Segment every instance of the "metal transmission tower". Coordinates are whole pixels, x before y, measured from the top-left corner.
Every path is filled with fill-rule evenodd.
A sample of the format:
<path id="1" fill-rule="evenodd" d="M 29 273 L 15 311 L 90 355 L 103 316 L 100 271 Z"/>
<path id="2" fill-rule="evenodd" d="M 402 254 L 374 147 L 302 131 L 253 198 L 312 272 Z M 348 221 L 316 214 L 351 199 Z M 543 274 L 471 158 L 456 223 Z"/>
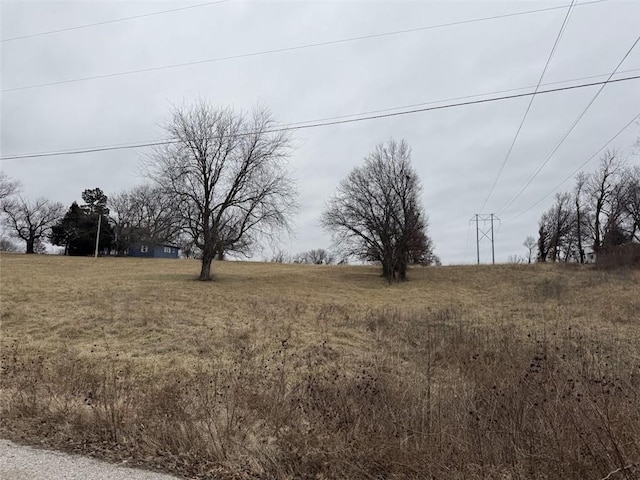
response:
<path id="1" fill-rule="evenodd" d="M 469 222 L 475 222 L 476 229 L 477 259 L 477 264 L 480 264 L 480 241 L 485 238 L 491 241 L 492 259 L 492 264 L 495 264 L 495 253 L 494 230 L 494 221 L 500 221 L 498 217 L 492 213 L 490 214 L 475 214 Z"/>

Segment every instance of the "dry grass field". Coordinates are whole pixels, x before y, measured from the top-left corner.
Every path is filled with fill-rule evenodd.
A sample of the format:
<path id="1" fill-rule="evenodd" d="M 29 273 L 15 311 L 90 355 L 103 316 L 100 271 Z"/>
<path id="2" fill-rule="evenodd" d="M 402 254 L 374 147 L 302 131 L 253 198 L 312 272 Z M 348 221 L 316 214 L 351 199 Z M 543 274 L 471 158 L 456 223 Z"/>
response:
<path id="1" fill-rule="evenodd" d="M 388 286 L 373 267 L 290 265 L 226 262 L 214 263 L 216 282 L 194 282 L 199 267 L 195 261 L 10 255 L 0 255 L 1 307 L 0 435 L 167 470 L 192 478 L 266 478 L 603 479 L 640 479 L 640 272 L 545 265 L 476 266 L 413 268 L 406 283 Z"/>

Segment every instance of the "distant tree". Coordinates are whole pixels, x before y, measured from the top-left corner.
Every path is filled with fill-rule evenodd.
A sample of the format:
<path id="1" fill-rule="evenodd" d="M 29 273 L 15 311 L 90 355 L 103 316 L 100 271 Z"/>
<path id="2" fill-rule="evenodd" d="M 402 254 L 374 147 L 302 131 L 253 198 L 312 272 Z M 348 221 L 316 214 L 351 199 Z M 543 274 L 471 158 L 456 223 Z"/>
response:
<path id="1" fill-rule="evenodd" d="M 44 198 L 39 198 L 32 202 L 24 199 L 19 196 L 16 198 L 5 198 L 0 205 L 4 214 L 3 221 L 4 225 L 9 229 L 11 235 L 26 242 L 26 254 L 32 254 L 36 253 L 36 246 L 38 241 L 47 236 L 53 224 L 62 216 L 63 205 L 57 202 L 52 202 Z"/>
<path id="2" fill-rule="evenodd" d="M 195 246 L 193 239 L 187 235 L 180 235 L 176 241 L 177 245 L 178 245 L 183 257 L 189 259 L 201 259 L 201 252 L 199 248 Z"/>
<path id="3" fill-rule="evenodd" d="M 20 189 L 20 183 L 16 180 L 11 179 L 6 173 L 0 171 L 0 202 L 9 197 L 14 195 L 18 193 Z"/>
<path id="4" fill-rule="evenodd" d="M 73 256 L 87 256 L 94 253 L 96 238 L 99 206 L 93 209 L 89 206 L 79 206 L 77 202 L 73 202 L 66 214 L 52 227 L 50 239 L 53 245 L 62 246 L 65 248 L 65 254 Z M 101 251 L 110 247 L 113 239 L 113 232 L 109 224 L 103 217 L 101 224 L 99 246 Z M 94 209 L 95 213 L 91 213 Z"/>
<path id="5" fill-rule="evenodd" d="M 626 207 L 630 225 L 630 238 L 640 243 L 640 166 L 635 166 L 628 170 L 628 187 Z"/>
<path id="6" fill-rule="evenodd" d="M 544 217 L 539 221 L 539 225 L 537 245 L 538 254 L 537 255 L 537 262 L 546 262 L 548 253 L 549 245 L 549 232 L 547 229 L 546 219 Z"/>
<path id="7" fill-rule="evenodd" d="M 85 189 L 82 193 L 82 198 L 84 203 L 81 207 L 91 221 L 93 220 L 96 230 L 93 235 L 94 241 L 94 252 L 95 250 L 95 240 L 98 235 L 100 236 L 98 243 L 98 250 L 110 249 L 114 240 L 113 231 L 108 222 L 109 209 L 107 206 L 108 198 L 101 189 L 97 187 L 93 189 Z"/>
<path id="8" fill-rule="evenodd" d="M 585 263 L 585 246 L 591 246 L 597 254 L 636 241 L 640 242 L 640 166 L 630 167 L 617 151 L 609 150 L 602 155 L 598 169 L 590 174 L 578 173 L 573 193 L 560 193 L 556 195 L 554 205 L 542 215 L 539 225 L 538 250 L 538 261 L 573 261 Z"/>
<path id="9" fill-rule="evenodd" d="M 545 261 L 548 259 L 554 262 L 559 261 L 567 261 L 574 251 L 575 247 L 573 233 L 575 226 L 575 213 L 572 206 L 572 198 L 570 194 L 566 193 L 556 194 L 556 200 L 554 205 L 546 212 L 542 215 L 539 225 L 539 231 L 538 248 L 539 252 L 538 261 Z"/>
<path id="10" fill-rule="evenodd" d="M 5 252 L 13 252 L 11 253 L 19 252 L 20 249 L 18 245 L 9 239 L 10 238 L 1 237 L 0 240 L 0 251 Z"/>
<path id="11" fill-rule="evenodd" d="M 353 169 L 338 187 L 321 218 L 322 225 L 334 235 L 334 239 L 345 254 L 355 256 L 365 260 L 381 262 L 382 274 L 389 282 L 406 279 L 407 267 L 411 259 L 422 258 L 430 244 L 426 239 L 426 221 L 420 202 L 421 185 L 417 174 L 411 165 L 411 149 L 403 139 L 399 142 L 392 139 L 385 144 L 378 145 L 365 159 L 364 165 Z"/>
<path id="12" fill-rule="evenodd" d="M 320 248 L 311 250 L 297 254 L 293 259 L 293 263 L 321 264 L 331 264 L 335 263 L 335 258 L 334 254 L 324 249 Z"/>
<path id="13" fill-rule="evenodd" d="M 574 191 L 574 202 L 576 219 L 575 224 L 575 239 L 577 244 L 578 256 L 579 261 L 582 265 L 585 261 L 584 243 L 586 240 L 586 233 L 588 230 L 588 222 L 589 216 L 588 207 L 584 203 L 584 197 L 585 187 L 588 180 L 588 176 L 582 172 L 579 172 L 576 178 L 576 183 Z"/>
<path id="14" fill-rule="evenodd" d="M 410 241 L 409 252 L 409 264 L 426 266 L 433 265 L 441 265 L 440 259 L 434 252 L 432 239 L 426 234 L 424 229 L 422 230 L 416 231 Z M 426 221 L 425 223 L 425 229 L 426 227 Z"/>
<path id="15" fill-rule="evenodd" d="M 607 229 L 606 234 L 603 240 L 601 247 L 601 251 L 606 251 L 619 246 L 624 245 L 630 242 L 631 238 L 622 226 L 615 223 Z"/>
<path id="16" fill-rule="evenodd" d="M 528 262 L 527 263 L 527 259 L 520 255 L 510 255 L 507 260 L 508 265 L 509 264 L 518 264 L 531 263 L 530 258 Z M 535 238 L 534 241 L 535 243 Z"/>
<path id="17" fill-rule="evenodd" d="M 292 263 L 292 261 L 291 257 L 287 253 L 282 250 L 276 250 L 273 254 L 270 260 L 271 263 Z"/>
<path id="18" fill-rule="evenodd" d="M 141 185 L 109 197 L 107 204 L 110 209 L 110 222 L 114 231 L 114 245 L 121 256 L 131 243 L 144 241 L 154 243 L 177 243 L 181 232 L 182 225 L 179 213 L 176 209 L 176 203 L 172 197 L 158 187 L 150 185 Z"/>
<path id="19" fill-rule="evenodd" d="M 601 249 L 605 238 L 611 230 L 619 230 L 624 219 L 626 201 L 625 197 L 627 189 L 624 183 L 626 170 L 624 162 L 617 151 L 609 150 L 602 156 L 598 170 L 588 177 L 585 188 L 590 215 L 589 226 L 593 243 L 593 249 L 597 254 Z"/>
<path id="20" fill-rule="evenodd" d="M 51 231 L 50 240 L 53 245 L 62 246 L 65 248 L 64 255 L 88 255 L 93 251 L 95 236 L 92 236 L 95 226 L 86 212 L 74 201 L 62 219 L 53 226 Z"/>
<path id="21" fill-rule="evenodd" d="M 533 253 L 535 249 L 537 244 L 536 239 L 532 236 L 527 236 L 524 242 L 523 241 L 523 245 L 527 250 L 527 255 L 526 259 L 528 264 L 532 263 L 533 257 Z"/>
<path id="22" fill-rule="evenodd" d="M 130 191 L 124 191 L 119 193 L 110 195 L 108 199 L 109 215 L 109 222 L 113 230 L 113 246 L 117 255 L 123 256 L 133 241 L 134 223 L 135 223 L 134 216 L 133 200 Z"/>
<path id="23" fill-rule="evenodd" d="M 108 214 L 109 210 L 107 206 L 108 198 L 100 188 L 96 188 L 92 189 L 85 189 L 82 193 L 82 198 L 85 203 L 82 205 L 82 209 L 91 215 L 99 215 Z"/>
<path id="24" fill-rule="evenodd" d="M 46 254 L 47 252 L 47 248 L 45 242 L 40 238 L 35 241 L 34 248 L 34 253 L 39 254 Z"/>
<path id="25" fill-rule="evenodd" d="M 165 127 L 172 142 L 157 150 L 149 165 L 149 175 L 174 201 L 186 231 L 203 254 L 199 280 L 210 280 L 212 259 L 231 250 L 244 251 L 259 237 L 274 235 L 289 227 L 289 217 L 295 206 L 296 193 L 285 162 L 290 150 L 290 141 L 287 132 L 274 132 L 275 121 L 266 109 L 257 109 L 249 116 L 226 109 L 214 109 L 203 101 L 194 106 L 175 110 L 171 120 Z"/>

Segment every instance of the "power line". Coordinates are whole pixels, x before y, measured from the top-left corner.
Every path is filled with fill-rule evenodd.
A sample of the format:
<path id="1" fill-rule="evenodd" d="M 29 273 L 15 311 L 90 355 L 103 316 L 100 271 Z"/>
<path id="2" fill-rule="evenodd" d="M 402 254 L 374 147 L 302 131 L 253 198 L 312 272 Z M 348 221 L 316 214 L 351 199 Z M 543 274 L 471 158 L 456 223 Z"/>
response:
<path id="1" fill-rule="evenodd" d="M 640 111 L 612 137 L 577 168 L 557 185 L 533 204 L 513 217 L 508 220 L 512 221 L 520 217 L 539 204 L 553 193 L 583 168 L 590 162 L 619 136 L 638 119 L 640 119 Z"/>
<path id="2" fill-rule="evenodd" d="M 462 96 L 452 97 L 445 99 L 437 100 L 381 109 L 372 110 L 353 114 L 346 114 L 342 115 L 325 117 L 314 120 L 319 121 L 333 120 L 365 115 L 374 114 L 415 107 L 455 101 L 481 97 L 491 95 L 496 95 L 525 90 L 536 87 L 536 85 L 527 85 L 529 86 L 494 91 Z M 594 79 L 594 78 L 609 77 L 610 73 L 600 74 L 545 83 L 539 86 L 548 86 Z M 617 75 L 639 72 L 640 69 L 630 69 L 617 72 Z M 308 123 L 308 121 L 295 122 L 282 125 L 284 126 L 293 126 Z"/>
<path id="3" fill-rule="evenodd" d="M 526 97 L 535 94 L 532 92 L 474 100 L 420 108 L 396 112 L 374 115 L 369 115 L 358 118 L 323 122 L 321 121 L 311 120 L 302 125 L 294 126 L 284 126 L 262 131 L 261 133 L 270 133 L 315 128 L 327 126 L 345 124 L 371 120 L 452 108 Z M 0 157 L 0 161 L 33 158 L 90 153 L 114 150 L 132 149 L 165 145 L 179 142 L 175 140 L 160 140 L 155 142 L 136 143 L 60 151 L 13 155 Z M 538 95 L 571 90 L 606 84 L 640 79 L 640 75 L 636 75 L 617 79 L 561 87 L 539 91 Z M 242 132 L 234 136 L 245 136 L 252 135 L 258 132 Z"/>
<path id="4" fill-rule="evenodd" d="M 513 204 L 528 187 L 551 159 L 573 130 L 588 111 L 605 87 L 610 82 L 606 81 L 601 84 L 599 89 L 580 114 L 563 135 L 559 141 L 534 173 L 525 183 L 516 194 L 498 214 L 501 215 Z M 622 64 L 640 40 L 640 35 L 628 50 L 612 72 L 609 77 L 610 79 L 616 74 L 617 70 Z"/>
<path id="5" fill-rule="evenodd" d="M 292 127 L 311 123 L 348 118 L 394 111 L 423 106 L 481 97 L 492 95 L 497 95 L 534 88 L 535 85 L 528 86 L 463 96 L 453 97 L 449 98 L 380 109 L 350 114 L 318 118 L 310 121 L 309 120 L 282 124 L 281 127 Z M 96 151 L 100 151 L 114 149 L 125 149 L 134 148 L 141 143 L 154 146 L 165 144 L 163 139 L 157 139 L 144 142 L 138 142 L 122 144 L 113 144 L 93 146 L 88 148 Z M 546 83 L 541 86 L 548 86 L 594 79 L 611 75 L 607 73 Z M 66 149 L 58 151 L 50 152 L 60 155 L 69 153 L 80 149 Z M 624 74 L 638 72 L 640 69 L 630 69 L 618 72 L 619 75 Z M 39 155 L 44 152 L 22 154 L 28 156 L 35 155 Z"/>
<path id="6" fill-rule="evenodd" d="M 530 86 L 487 92 L 472 95 L 468 95 L 411 104 L 350 114 L 318 118 L 310 121 L 309 120 L 282 124 L 281 127 L 293 127 L 306 124 L 313 122 L 321 122 L 381 113 L 423 106 L 443 103 L 501 94 L 524 90 L 535 87 L 535 84 Z M 113 144 L 101 145 L 78 149 L 68 149 L 51 152 L 40 152 L 21 154 L 15 158 L 0 157 L 0 160 L 22 158 L 33 158 L 45 154 L 45 156 L 73 154 L 78 150 L 86 151 L 101 151 L 138 148 L 140 146 L 159 146 L 167 143 L 161 139 L 142 142 L 136 142 L 121 144 Z M 607 73 L 546 83 L 540 86 L 547 86 L 587 80 L 608 76 L 610 75 Z M 636 72 L 640 71 L 640 69 L 636 68 L 617 72 L 619 75 Z"/>
<path id="7" fill-rule="evenodd" d="M 490 189 L 481 206 L 480 211 L 483 211 L 486 205 L 494 191 L 497 184 L 509 159 L 513 149 L 525 122 L 534 100 L 537 92 L 564 33 L 573 9 L 575 0 L 572 0 L 569 6 L 554 43 L 539 78 L 533 95 L 531 96 L 525 112 L 517 129 L 514 137 L 503 160 L 496 177 Z"/>
<path id="8" fill-rule="evenodd" d="M 228 2 L 232 0 L 219 0 L 217 1 L 209 2 L 188 6 L 153 12 L 104 21 L 79 25 L 75 26 L 52 30 L 6 38 L 1 39 L 0 42 L 9 42 L 18 40 L 43 36 L 70 31 L 83 29 L 98 26 L 126 21 L 153 16 L 202 7 L 217 4 Z"/>
<path id="9" fill-rule="evenodd" d="M 312 43 L 280 48 L 214 58 L 145 68 L 77 78 L 9 88 L 1 90 L 1 92 L 11 92 L 85 81 L 123 76 L 155 71 L 171 69 L 252 57 L 301 50 L 325 46 L 386 37 L 435 29 L 456 26 L 519 16 L 568 8 L 564 6 L 557 6 L 525 11 L 446 23 L 380 33 Z M 581 6 L 604 2 L 608 0 L 595 0 L 578 4 Z"/>

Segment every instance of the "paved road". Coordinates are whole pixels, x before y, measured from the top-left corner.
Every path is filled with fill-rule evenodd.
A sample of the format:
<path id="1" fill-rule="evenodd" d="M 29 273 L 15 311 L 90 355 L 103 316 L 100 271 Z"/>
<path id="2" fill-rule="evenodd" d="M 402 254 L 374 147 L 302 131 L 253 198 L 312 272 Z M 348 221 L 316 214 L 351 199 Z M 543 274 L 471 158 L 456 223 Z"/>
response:
<path id="1" fill-rule="evenodd" d="M 157 480 L 177 480 L 178 477 L 130 468 L 76 455 L 37 449 L 19 445 L 7 440 L 0 439 L 0 480 Z"/>

